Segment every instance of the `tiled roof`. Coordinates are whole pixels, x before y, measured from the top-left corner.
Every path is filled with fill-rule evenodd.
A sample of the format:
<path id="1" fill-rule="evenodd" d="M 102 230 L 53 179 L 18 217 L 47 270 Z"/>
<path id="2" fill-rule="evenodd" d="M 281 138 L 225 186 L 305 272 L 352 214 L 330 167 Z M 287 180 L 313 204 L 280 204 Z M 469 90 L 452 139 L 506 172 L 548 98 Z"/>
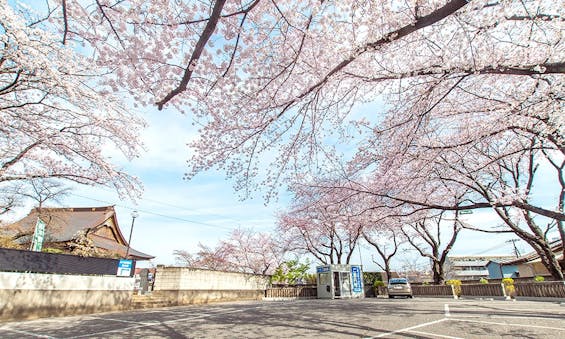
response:
<path id="1" fill-rule="evenodd" d="M 55 241 L 59 242 L 72 240 L 78 231 L 87 230 L 104 224 L 105 221 L 112 217 L 115 213 L 113 206 L 106 207 L 84 208 L 42 208 L 40 214 L 39 209 L 35 208 L 25 217 L 9 226 L 9 228 L 23 234 L 30 234 L 34 232 L 35 225 L 39 216 L 46 224 L 46 232 L 49 236 L 51 241 Z"/>
<path id="2" fill-rule="evenodd" d="M 102 237 L 95 235 L 93 235 L 88 238 L 92 239 L 94 247 L 102 248 L 121 255 L 121 256 L 125 257 L 127 250 L 127 245 L 120 244 L 110 239 Z M 155 258 L 154 256 L 138 251 L 130 247 L 128 257 L 130 256 L 136 259 L 144 259 L 146 260 Z"/>
<path id="3" fill-rule="evenodd" d="M 115 214 L 114 206 L 104 206 L 102 207 L 60 208 L 50 208 L 34 209 L 24 218 L 6 227 L 13 233 L 23 235 L 31 235 L 34 231 L 38 216 L 46 223 L 46 241 L 53 242 L 64 242 L 72 240 L 79 231 L 84 231 L 106 225 L 115 225 L 118 233 L 116 236 L 123 245 L 114 240 L 98 236 L 94 234 L 88 235 L 93 241 L 95 246 L 101 248 L 109 250 L 125 255 L 127 247 L 127 242 L 124 238 L 121 232 Z M 130 254 L 139 259 L 151 259 L 155 257 L 130 248 Z"/>

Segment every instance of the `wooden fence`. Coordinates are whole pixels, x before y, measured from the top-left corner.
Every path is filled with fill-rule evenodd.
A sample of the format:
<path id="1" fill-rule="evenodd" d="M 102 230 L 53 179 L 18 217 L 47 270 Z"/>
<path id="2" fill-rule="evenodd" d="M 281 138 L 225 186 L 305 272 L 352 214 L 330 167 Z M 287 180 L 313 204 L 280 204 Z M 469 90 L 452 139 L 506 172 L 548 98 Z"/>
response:
<path id="1" fill-rule="evenodd" d="M 514 284 L 516 292 L 515 297 L 565 298 L 565 282 L 561 281 L 552 281 L 550 282 L 543 282 L 521 283 Z M 300 299 L 317 298 L 317 289 L 315 285 L 300 285 L 302 286 L 272 287 L 265 290 L 265 298 L 276 299 L 287 299 L 291 298 Z M 491 283 L 487 284 L 465 284 L 461 285 L 461 297 L 501 297 L 505 296 L 503 285 L 498 283 Z M 448 285 L 412 285 L 413 296 L 454 296 L 454 292 L 452 286 Z M 387 290 L 385 286 L 378 289 L 378 295 L 387 295 Z"/>
<path id="2" fill-rule="evenodd" d="M 448 285 L 411 285 L 414 296 L 453 296 L 452 286 Z"/>
<path id="3" fill-rule="evenodd" d="M 516 297 L 531 297 L 554 298 L 565 298 L 565 282 L 561 281 L 552 281 L 548 282 L 518 283 L 514 284 Z M 461 285 L 461 297 L 501 297 L 506 295 L 502 284 L 492 283 L 487 284 L 465 284 Z M 413 285 L 412 288 L 414 296 L 453 296 L 451 286 L 443 285 Z"/>
<path id="4" fill-rule="evenodd" d="M 516 297 L 550 297 L 565 298 L 565 281 L 556 281 L 554 282 L 547 282 L 527 283 L 523 283 L 515 284 L 516 292 Z"/>
<path id="5" fill-rule="evenodd" d="M 310 285 L 306 285 L 302 286 L 282 287 L 274 287 L 266 289 L 265 294 L 265 298 L 285 298 L 300 298 L 302 299 L 317 298 L 317 287 Z"/>
<path id="6" fill-rule="evenodd" d="M 501 284 L 462 284 L 461 287 L 461 295 L 464 296 L 503 296 L 505 295 Z"/>

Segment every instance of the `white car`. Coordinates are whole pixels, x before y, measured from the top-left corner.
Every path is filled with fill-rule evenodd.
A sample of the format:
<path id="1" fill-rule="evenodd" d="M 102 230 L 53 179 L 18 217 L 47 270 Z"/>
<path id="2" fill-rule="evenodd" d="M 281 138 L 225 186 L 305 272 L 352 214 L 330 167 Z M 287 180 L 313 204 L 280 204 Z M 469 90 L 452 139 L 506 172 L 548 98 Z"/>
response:
<path id="1" fill-rule="evenodd" d="M 410 284 L 406 278 L 391 278 L 388 283 L 388 294 L 389 298 L 393 298 L 397 296 L 404 296 L 410 298 L 414 297 L 413 296 Z"/>

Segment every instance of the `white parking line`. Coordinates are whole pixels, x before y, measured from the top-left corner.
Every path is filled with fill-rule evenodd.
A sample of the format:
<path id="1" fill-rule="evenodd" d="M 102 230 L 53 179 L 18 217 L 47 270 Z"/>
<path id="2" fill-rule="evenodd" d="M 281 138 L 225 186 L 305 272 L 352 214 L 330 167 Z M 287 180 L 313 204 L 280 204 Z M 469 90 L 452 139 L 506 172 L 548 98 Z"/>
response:
<path id="1" fill-rule="evenodd" d="M 453 339 L 463 339 L 465 338 L 459 337 L 455 337 L 451 336 L 443 335 L 432 333 L 417 331 L 408 331 L 408 333 L 418 334 L 421 335 L 426 336 L 430 336 L 442 338 Z"/>
<path id="2" fill-rule="evenodd" d="M 449 305 L 448 304 L 444 304 L 444 313 L 446 317 L 449 317 L 450 315 Z"/>
<path id="3" fill-rule="evenodd" d="M 383 333 L 377 336 L 370 338 L 380 338 L 388 336 L 392 334 L 400 333 L 405 332 L 409 332 L 412 330 L 423 327 L 443 322 L 449 319 L 445 318 L 438 320 L 421 324 L 401 329 L 385 333 Z"/>
<path id="4" fill-rule="evenodd" d="M 527 324 L 505 323 L 474 320 L 472 320 L 455 318 L 451 318 L 448 320 L 455 321 L 465 322 L 476 323 L 484 324 L 497 325 L 501 325 L 515 327 L 520 327 L 537 328 L 541 329 L 554 330 L 565 331 L 565 327 L 555 327 L 543 326 Z"/>
<path id="5" fill-rule="evenodd" d="M 146 322 L 132 321 L 117 319 L 112 318 L 94 317 L 88 317 L 88 319 L 101 320 L 112 321 L 116 322 L 129 323 L 139 325 L 139 324 L 146 325 L 152 325 L 160 323 L 158 322 Z"/>
<path id="6" fill-rule="evenodd" d="M 198 319 L 205 318 L 217 315 L 223 315 L 233 313 L 243 312 L 246 310 L 232 310 L 225 312 L 220 312 L 209 314 L 203 314 L 203 315 L 187 317 L 154 323 L 137 323 L 140 325 L 136 326 L 126 327 L 118 329 L 104 331 L 92 333 L 85 334 L 77 336 L 72 337 L 68 337 L 68 339 L 81 338 L 87 337 L 116 332 L 124 332 L 129 330 L 161 325 L 190 320 L 194 320 Z"/>
<path id="7" fill-rule="evenodd" d="M 29 332 L 18 330 L 2 327 L 0 329 L 5 331 L 17 333 L 38 338 L 52 339 L 56 339 L 53 337 L 52 337 L 45 335 L 41 335 Z"/>

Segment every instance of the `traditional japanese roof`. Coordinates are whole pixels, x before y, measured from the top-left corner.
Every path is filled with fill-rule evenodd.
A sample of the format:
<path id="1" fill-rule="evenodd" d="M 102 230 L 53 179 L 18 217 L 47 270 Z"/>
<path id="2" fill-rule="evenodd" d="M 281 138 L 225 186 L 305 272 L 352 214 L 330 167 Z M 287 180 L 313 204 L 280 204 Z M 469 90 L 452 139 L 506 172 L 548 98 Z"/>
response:
<path id="1" fill-rule="evenodd" d="M 33 234 L 38 217 L 46 223 L 46 241 L 53 242 L 65 242 L 70 241 L 76 236 L 78 232 L 83 231 L 88 233 L 88 238 L 92 240 L 95 247 L 100 248 L 123 255 L 126 254 L 128 244 L 123 235 L 119 227 L 114 206 L 105 206 L 101 207 L 59 208 L 35 208 L 24 218 L 6 227 L 14 233 L 21 235 L 29 235 Z M 154 256 L 149 255 L 131 248 L 130 247 L 129 252 L 132 257 L 139 260 L 146 260 L 154 258 Z"/>

